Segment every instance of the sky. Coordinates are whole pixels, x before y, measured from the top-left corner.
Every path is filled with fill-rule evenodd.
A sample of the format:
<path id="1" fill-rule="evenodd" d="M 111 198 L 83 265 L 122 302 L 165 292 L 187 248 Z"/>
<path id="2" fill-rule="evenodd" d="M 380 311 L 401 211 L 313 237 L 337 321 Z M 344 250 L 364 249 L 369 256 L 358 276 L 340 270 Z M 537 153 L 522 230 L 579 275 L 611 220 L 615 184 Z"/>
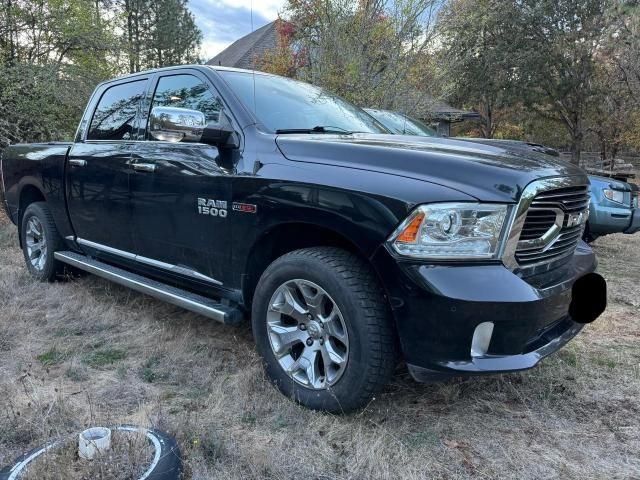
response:
<path id="1" fill-rule="evenodd" d="M 203 38 L 201 55 L 204 61 L 207 61 L 239 38 L 251 32 L 251 9 L 253 5 L 253 26 L 254 30 L 276 19 L 286 0 L 189 0 L 189 7 L 195 16 L 196 22 L 203 34 Z"/>

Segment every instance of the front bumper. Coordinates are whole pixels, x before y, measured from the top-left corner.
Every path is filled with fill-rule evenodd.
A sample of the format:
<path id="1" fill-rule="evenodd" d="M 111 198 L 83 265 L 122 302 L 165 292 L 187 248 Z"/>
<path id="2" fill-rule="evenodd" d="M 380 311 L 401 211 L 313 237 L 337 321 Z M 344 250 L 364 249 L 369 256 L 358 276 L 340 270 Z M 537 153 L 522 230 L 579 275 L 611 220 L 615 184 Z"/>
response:
<path id="1" fill-rule="evenodd" d="M 452 361 L 435 370 L 416 365 L 408 364 L 409 372 L 416 381 L 427 382 L 447 378 L 454 375 L 466 375 L 500 373 L 530 369 L 534 367 L 544 358 L 557 351 L 577 335 L 584 326 L 567 318 L 560 322 L 539 338 L 540 341 L 549 340 L 536 349 L 525 353 L 509 355 L 487 355 L 480 357 L 472 357 L 466 361 Z"/>
<path id="2" fill-rule="evenodd" d="M 589 232 L 596 235 L 603 235 L 622 232 L 627 233 L 634 233 L 640 229 L 640 209 L 633 209 L 628 206 L 614 206 L 596 205 L 595 208 L 592 204 L 589 220 Z"/>
<path id="3" fill-rule="evenodd" d="M 640 208 L 636 208 L 633 212 L 630 225 L 629 226 L 624 232 L 624 233 L 631 234 L 635 233 L 639 231 L 640 231 Z"/>
<path id="4" fill-rule="evenodd" d="M 375 261 L 388 293 L 396 321 L 402 352 L 411 373 L 419 382 L 453 375 L 480 374 L 530 369 L 542 359 L 562 347 L 583 328 L 583 323 L 576 322 L 572 316 L 579 317 L 582 322 L 591 321 L 603 311 L 606 300 L 604 281 L 594 272 L 596 264 L 593 251 L 582 241 L 570 262 L 549 272 L 523 279 L 502 265 L 493 264 L 477 265 L 426 265 L 398 261 L 384 248 L 376 254 Z M 488 346 L 480 355 L 472 350 L 476 326 L 491 321 L 493 329 Z M 594 276 L 596 285 L 578 289 L 574 288 L 577 278 Z"/>

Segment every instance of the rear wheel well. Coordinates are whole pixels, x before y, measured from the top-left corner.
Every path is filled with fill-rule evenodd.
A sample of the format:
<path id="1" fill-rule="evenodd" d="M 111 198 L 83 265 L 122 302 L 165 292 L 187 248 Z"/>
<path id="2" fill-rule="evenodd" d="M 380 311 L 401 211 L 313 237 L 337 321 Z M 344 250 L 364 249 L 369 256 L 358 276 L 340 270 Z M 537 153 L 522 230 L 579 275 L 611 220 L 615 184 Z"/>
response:
<path id="1" fill-rule="evenodd" d="M 36 187 L 32 185 L 27 185 L 20 191 L 18 216 L 17 220 L 18 232 L 21 232 L 21 224 L 24 213 L 30 204 L 37 202 L 43 202 L 46 200 L 43 193 Z M 22 245 L 22 240 L 20 237 L 20 245 Z"/>
<path id="2" fill-rule="evenodd" d="M 369 263 L 366 257 L 353 242 L 334 230 L 310 224 L 295 224 L 282 225 L 270 231 L 264 235 L 255 243 L 248 260 L 243 281 L 243 294 L 245 305 L 250 308 L 257 283 L 262 274 L 273 261 L 285 254 L 303 248 L 323 246 L 331 246 L 346 250 L 360 257 Z"/>

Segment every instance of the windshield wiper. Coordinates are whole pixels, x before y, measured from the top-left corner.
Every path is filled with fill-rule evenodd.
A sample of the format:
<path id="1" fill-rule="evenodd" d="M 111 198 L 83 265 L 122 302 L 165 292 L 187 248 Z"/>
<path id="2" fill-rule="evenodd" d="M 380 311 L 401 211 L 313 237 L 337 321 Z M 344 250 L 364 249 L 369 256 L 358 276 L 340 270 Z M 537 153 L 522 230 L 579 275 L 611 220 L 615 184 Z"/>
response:
<path id="1" fill-rule="evenodd" d="M 302 134 L 325 133 L 338 133 L 351 134 L 355 132 L 344 129 L 340 127 L 330 126 L 316 126 L 312 128 L 290 129 L 280 129 L 276 130 L 275 134 Z"/>

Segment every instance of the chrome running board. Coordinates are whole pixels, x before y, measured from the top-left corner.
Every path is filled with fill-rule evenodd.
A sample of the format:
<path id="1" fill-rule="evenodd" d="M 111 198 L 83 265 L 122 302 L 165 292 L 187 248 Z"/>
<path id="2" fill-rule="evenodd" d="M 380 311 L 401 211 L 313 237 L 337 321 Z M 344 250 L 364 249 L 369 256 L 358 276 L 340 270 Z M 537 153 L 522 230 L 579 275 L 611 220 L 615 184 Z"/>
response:
<path id="1" fill-rule="evenodd" d="M 243 318 L 242 312 L 236 307 L 224 304 L 212 299 L 171 286 L 105 263 L 84 255 L 69 251 L 61 251 L 54 254 L 56 259 L 64 263 L 108 280 L 191 311 L 226 324 L 239 324 Z"/>

